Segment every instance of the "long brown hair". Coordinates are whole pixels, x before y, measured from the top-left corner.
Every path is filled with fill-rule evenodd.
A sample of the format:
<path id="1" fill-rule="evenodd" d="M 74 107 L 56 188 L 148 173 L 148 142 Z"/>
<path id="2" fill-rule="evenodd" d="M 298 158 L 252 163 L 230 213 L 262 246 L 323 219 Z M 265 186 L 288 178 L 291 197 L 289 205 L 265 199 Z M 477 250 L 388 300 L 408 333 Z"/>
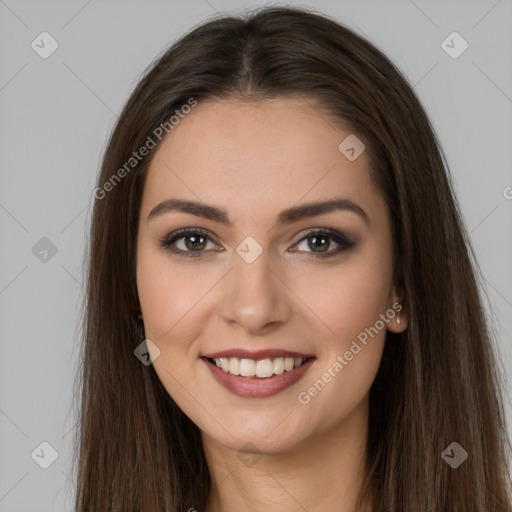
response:
<path id="1" fill-rule="evenodd" d="M 386 200 L 393 223 L 395 280 L 402 291 L 409 322 L 403 334 L 388 333 L 381 365 L 371 389 L 365 480 L 357 510 L 371 503 L 373 511 L 444 512 L 511 512 L 511 480 L 508 471 L 510 444 L 504 419 L 504 379 L 477 285 L 480 274 L 454 194 L 446 159 L 427 116 L 407 80 L 382 52 L 345 26 L 317 12 L 301 8 L 270 7 L 230 16 L 214 16 L 181 38 L 149 67 L 127 102 L 109 139 L 97 184 L 90 235 L 79 382 L 80 406 L 76 447 L 76 512 L 204 510 L 211 484 L 198 428 L 182 413 L 159 380 L 152 366 L 143 364 L 133 353 L 144 337 L 137 315 L 136 237 L 145 173 L 161 141 L 154 135 L 183 104 L 215 98 L 235 98 L 254 101 L 283 97 L 300 97 L 349 127 L 366 143 L 373 179 Z M 441 456 L 444 450 L 455 441 L 468 453 L 468 458 L 454 470 Z M 130 159 L 151 137 L 157 146 L 135 163 Z"/>

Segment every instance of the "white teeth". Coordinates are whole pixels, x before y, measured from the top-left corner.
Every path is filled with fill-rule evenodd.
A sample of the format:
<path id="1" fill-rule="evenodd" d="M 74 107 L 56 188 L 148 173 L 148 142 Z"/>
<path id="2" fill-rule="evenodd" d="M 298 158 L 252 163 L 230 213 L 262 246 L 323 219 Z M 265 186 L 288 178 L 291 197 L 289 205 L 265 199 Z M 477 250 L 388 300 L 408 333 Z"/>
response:
<path id="1" fill-rule="evenodd" d="M 273 363 L 271 359 L 263 359 L 265 360 L 261 360 L 257 361 L 256 366 L 256 376 L 260 378 L 267 378 L 272 376 L 273 374 Z"/>
<path id="2" fill-rule="evenodd" d="M 284 371 L 284 358 L 280 357 L 273 360 L 273 373 L 278 375 L 283 373 Z"/>
<path id="3" fill-rule="evenodd" d="M 230 358 L 229 363 L 229 373 L 236 375 L 240 375 L 240 360 L 237 358 Z"/>
<path id="4" fill-rule="evenodd" d="M 244 376 L 245 377 L 251 377 L 256 375 L 256 364 L 254 360 L 248 359 L 241 359 L 240 362 L 240 375 Z"/>
<path id="5" fill-rule="evenodd" d="M 285 371 L 289 371 L 293 370 L 294 366 L 294 358 L 285 358 L 284 365 L 284 367 Z"/>
<path id="6" fill-rule="evenodd" d="M 228 358 L 222 357 L 213 359 L 216 366 L 225 372 L 246 377 L 270 378 L 274 375 L 280 375 L 286 371 L 290 371 L 302 365 L 306 360 L 302 358 L 280 357 L 273 359 L 268 358 L 262 360 L 242 359 L 234 357 Z"/>

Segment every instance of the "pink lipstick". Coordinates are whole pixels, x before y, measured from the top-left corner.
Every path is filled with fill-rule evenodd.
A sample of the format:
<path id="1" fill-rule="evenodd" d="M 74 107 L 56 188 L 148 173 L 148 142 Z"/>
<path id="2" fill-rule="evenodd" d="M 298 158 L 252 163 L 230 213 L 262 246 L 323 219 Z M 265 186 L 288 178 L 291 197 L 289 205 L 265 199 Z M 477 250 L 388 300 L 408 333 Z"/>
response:
<path id="1" fill-rule="evenodd" d="M 216 381 L 229 391 L 238 396 L 256 398 L 269 397 L 275 395 L 296 383 L 308 370 L 316 359 L 313 355 L 296 352 L 273 349 L 254 351 L 239 349 L 233 349 L 202 355 L 202 359 Z"/>

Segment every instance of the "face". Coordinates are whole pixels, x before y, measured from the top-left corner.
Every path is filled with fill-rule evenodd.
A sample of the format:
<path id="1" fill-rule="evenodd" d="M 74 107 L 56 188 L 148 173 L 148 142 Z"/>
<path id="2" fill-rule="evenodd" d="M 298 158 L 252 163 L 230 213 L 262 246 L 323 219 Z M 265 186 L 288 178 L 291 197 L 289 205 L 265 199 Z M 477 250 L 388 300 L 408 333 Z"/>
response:
<path id="1" fill-rule="evenodd" d="M 257 104 L 237 101 L 206 101 L 200 104 L 165 138 L 149 168 L 141 206 L 137 248 L 137 284 L 146 335 L 155 370 L 170 395 L 207 438 L 236 451 L 250 442 L 262 452 L 283 452 L 343 428 L 367 413 L 368 394 L 380 363 L 386 330 L 401 331 L 405 323 L 397 324 L 398 299 L 392 281 L 392 235 L 386 203 L 370 179 L 368 155 L 364 151 L 356 158 L 338 148 L 351 131 L 341 129 L 303 100 L 279 99 Z"/>

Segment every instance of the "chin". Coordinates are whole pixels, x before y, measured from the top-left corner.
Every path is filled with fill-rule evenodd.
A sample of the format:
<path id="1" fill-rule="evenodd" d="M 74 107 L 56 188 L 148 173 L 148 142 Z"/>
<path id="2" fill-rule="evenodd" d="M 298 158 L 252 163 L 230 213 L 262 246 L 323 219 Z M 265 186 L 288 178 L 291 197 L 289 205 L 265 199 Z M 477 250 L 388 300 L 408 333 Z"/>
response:
<path id="1" fill-rule="evenodd" d="M 271 455 L 283 454 L 291 451 L 299 445 L 305 442 L 311 434 L 310 429 L 306 429 L 303 421 L 297 422 L 297 416 L 295 412 L 289 412 L 283 415 L 283 409 L 279 411 L 272 411 L 265 414 L 255 410 L 252 414 L 245 411 L 238 422 L 236 415 L 231 416 L 231 421 L 223 423 L 212 431 L 212 422 L 207 420 L 208 428 L 204 430 L 199 427 L 208 438 L 234 451 L 254 451 L 262 454 Z"/>

